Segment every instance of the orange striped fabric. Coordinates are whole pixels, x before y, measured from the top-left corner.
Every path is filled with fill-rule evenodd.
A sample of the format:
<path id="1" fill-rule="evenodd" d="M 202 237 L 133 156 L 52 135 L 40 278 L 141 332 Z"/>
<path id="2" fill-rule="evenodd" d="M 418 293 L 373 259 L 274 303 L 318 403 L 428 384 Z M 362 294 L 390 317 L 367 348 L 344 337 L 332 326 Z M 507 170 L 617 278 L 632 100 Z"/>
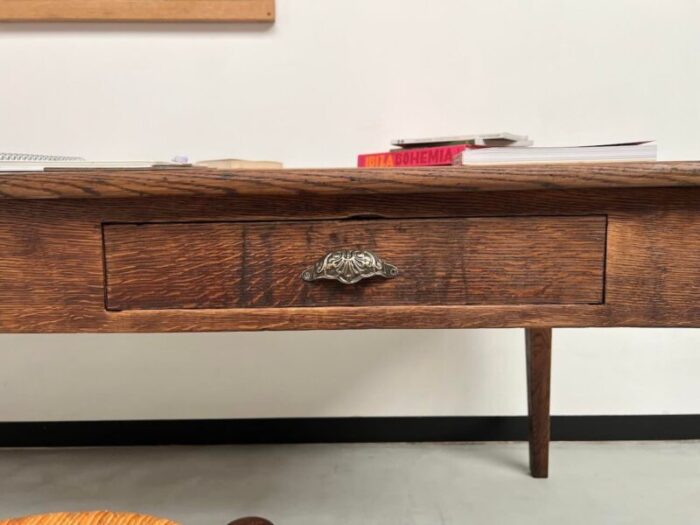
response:
<path id="1" fill-rule="evenodd" d="M 45 514 L 2 520 L 0 520 L 0 525 L 178 525 L 177 523 L 170 520 L 147 515 L 121 512 L 96 511 L 94 512 L 66 512 Z"/>

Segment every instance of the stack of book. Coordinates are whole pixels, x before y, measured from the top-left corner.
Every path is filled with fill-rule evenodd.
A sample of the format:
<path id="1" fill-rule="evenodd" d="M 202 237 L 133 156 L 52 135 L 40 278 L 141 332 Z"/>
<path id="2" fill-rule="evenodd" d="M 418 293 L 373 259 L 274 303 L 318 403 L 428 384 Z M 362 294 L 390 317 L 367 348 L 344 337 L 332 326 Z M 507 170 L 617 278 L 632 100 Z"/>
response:
<path id="1" fill-rule="evenodd" d="M 470 135 L 421 139 L 398 139 L 391 142 L 395 149 L 384 152 L 359 155 L 357 165 L 362 168 L 376 168 L 467 165 L 539 163 L 586 162 L 654 161 L 657 157 L 657 147 L 654 141 L 641 141 L 583 146 L 561 147 L 533 147 L 527 136 L 508 133 L 497 133 L 493 134 Z"/>
<path id="2" fill-rule="evenodd" d="M 390 142 L 394 147 L 389 151 L 376 153 L 360 154 L 357 161 L 358 167 L 374 168 L 453 165 L 463 152 L 470 150 L 475 150 L 484 148 L 523 147 L 532 146 L 527 136 L 505 133 L 500 133 L 409 139 L 397 139 Z"/>

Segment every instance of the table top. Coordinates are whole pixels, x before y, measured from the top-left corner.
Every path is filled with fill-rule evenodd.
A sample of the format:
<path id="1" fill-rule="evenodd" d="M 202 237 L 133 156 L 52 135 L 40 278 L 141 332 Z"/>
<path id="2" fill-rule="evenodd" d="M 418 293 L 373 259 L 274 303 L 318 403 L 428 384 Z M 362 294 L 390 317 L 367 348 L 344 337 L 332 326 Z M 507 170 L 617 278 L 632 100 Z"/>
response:
<path id="1" fill-rule="evenodd" d="M 657 187 L 700 187 L 700 161 L 674 161 L 665 162 L 566 163 L 408 168 L 361 169 L 349 168 L 262 170 L 221 170 L 197 167 L 161 167 L 149 169 L 120 169 L 50 170 L 39 172 L 14 172 L 0 174 L 0 199 L 120 198 L 175 196 L 233 196 L 237 195 L 286 196 L 317 194 L 399 194 L 418 193 L 545 190 L 595 188 Z"/>

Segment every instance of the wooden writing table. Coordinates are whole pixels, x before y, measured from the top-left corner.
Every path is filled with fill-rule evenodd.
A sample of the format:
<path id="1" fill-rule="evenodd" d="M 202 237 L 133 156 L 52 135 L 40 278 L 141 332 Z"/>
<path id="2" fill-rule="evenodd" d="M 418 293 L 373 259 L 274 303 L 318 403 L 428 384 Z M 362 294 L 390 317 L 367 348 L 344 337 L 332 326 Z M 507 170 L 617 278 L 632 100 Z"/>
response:
<path id="1" fill-rule="evenodd" d="M 531 473 L 546 478 L 548 469 L 551 327 L 700 327 L 700 162 L 662 162 L 654 163 L 577 164 L 366 170 L 345 169 L 256 171 L 221 171 L 193 168 L 70 171 L 0 174 L 0 333 L 237 331 L 335 329 L 525 327 L 526 339 Z"/>

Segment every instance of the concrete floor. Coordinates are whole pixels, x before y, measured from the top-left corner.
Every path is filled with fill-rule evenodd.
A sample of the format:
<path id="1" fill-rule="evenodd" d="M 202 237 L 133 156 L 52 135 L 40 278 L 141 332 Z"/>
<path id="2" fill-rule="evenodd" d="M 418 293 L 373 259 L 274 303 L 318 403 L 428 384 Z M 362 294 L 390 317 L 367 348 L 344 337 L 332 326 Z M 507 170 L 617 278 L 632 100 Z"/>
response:
<path id="1" fill-rule="evenodd" d="M 169 517 L 186 525 L 225 525 L 233 518 L 251 514 L 263 515 L 279 525 L 341 524 L 345 525 L 484 524 L 700 524 L 700 442 L 648 442 L 644 443 L 552 443 L 550 480 L 531 480 L 526 471 L 526 445 L 522 443 L 457 444 L 383 444 L 90 449 L 0 450 L 0 518 L 48 511 L 100 509 L 127 510 Z"/>

